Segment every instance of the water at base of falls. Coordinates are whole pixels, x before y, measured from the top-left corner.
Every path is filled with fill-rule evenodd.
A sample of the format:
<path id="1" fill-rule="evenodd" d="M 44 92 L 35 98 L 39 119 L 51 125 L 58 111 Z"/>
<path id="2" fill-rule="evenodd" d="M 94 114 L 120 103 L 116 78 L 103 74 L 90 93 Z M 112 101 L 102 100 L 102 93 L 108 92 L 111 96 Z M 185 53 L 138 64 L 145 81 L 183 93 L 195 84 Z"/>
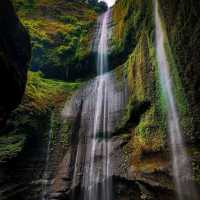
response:
<path id="1" fill-rule="evenodd" d="M 111 11 L 109 10 L 99 18 L 98 29 L 95 44 L 96 42 L 97 62 L 97 77 L 92 80 L 77 93 L 71 101 L 71 105 L 66 107 L 63 112 L 63 115 L 68 118 L 75 115 L 77 120 L 76 129 L 73 134 L 73 140 L 76 141 L 75 147 L 72 153 L 72 160 L 75 160 L 72 169 L 73 178 L 72 183 L 72 190 L 81 184 L 81 196 L 77 196 L 77 192 L 73 193 L 71 199 L 92 200 L 112 200 L 112 165 L 111 158 L 112 146 L 110 141 L 117 122 L 120 119 L 122 112 L 127 100 L 127 84 L 122 84 L 126 82 L 126 77 L 122 83 L 119 88 L 114 73 L 108 71 L 108 38 L 110 33 L 109 26 Z"/>
<path id="2" fill-rule="evenodd" d="M 164 43 L 165 38 L 159 13 L 158 5 L 158 1 L 154 0 L 155 4 L 156 36 L 156 45 L 157 59 L 159 67 L 159 71 L 161 84 L 165 97 L 168 113 L 168 128 L 170 144 L 172 155 L 172 159 L 173 171 L 177 194 L 179 200 L 198 200 L 197 195 L 194 184 L 193 185 L 192 178 L 191 163 L 187 154 L 185 145 L 183 139 L 183 137 L 179 122 L 179 117 L 177 111 L 176 104 L 172 88 L 172 81 L 170 75 L 170 67 L 167 58 Z"/>

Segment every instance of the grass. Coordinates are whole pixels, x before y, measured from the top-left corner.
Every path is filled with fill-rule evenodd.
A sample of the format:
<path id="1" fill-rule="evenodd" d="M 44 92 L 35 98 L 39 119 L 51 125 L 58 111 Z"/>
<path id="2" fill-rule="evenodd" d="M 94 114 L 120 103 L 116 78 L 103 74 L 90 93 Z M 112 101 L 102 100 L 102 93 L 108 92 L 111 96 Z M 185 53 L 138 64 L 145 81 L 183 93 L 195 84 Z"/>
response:
<path id="1" fill-rule="evenodd" d="M 29 72 L 28 75 L 28 81 L 24 100 L 23 104 L 27 107 L 33 108 L 36 111 L 42 111 L 48 109 L 49 105 L 53 105 L 56 101 L 57 100 L 56 95 L 59 99 L 61 93 L 65 93 L 63 92 L 69 93 L 73 91 L 78 88 L 80 84 L 78 83 L 67 83 L 62 81 L 43 78 L 41 73 L 39 72 Z"/>

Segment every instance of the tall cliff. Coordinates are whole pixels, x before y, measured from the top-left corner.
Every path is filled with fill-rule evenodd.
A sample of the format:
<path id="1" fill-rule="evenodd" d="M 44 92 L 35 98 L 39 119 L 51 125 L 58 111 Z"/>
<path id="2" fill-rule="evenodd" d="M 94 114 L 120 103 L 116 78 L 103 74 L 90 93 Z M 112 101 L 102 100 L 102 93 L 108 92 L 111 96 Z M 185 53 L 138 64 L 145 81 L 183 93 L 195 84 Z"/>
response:
<path id="1" fill-rule="evenodd" d="M 61 118 L 59 122 L 53 117 L 59 114 L 63 103 L 79 85 L 79 83 L 65 83 L 62 81 L 47 79 L 44 78 L 41 72 L 36 73 L 28 71 L 28 66 L 31 56 L 31 41 L 33 38 L 29 36 L 28 32 L 20 22 L 10 1 L 6 0 L 2 0 L 0 7 L 0 23 L 1 27 L 0 32 L 0 76 L 1 90 L 0 111 L 1 125 L 3 125 L 3 129 L 0 129 L 0 199 L 8 199 L 12 200 L 21 199 L 39 199 L 40 197 L 42 188 L 44 184 L 42 179 L 45 170 L 48 145 L 49 141 L 55 139 L 60 149 L 64 148 L 66 144 L 65 137 L 61 134 L 51 138 L 49 135 L 51 126 L 57 127 L 62 126 Z M 9 113 L 10 115 L 6 124 L 4 123 Z M 53 161 L 56 163 L 57 158 Z M 39 58 L 36 55 L 35 59 Z M 12 111 L 15 107 L 16 109 Z"/>
<path id="2" fill-rule="evenodd" d="M 66 1 L 62 0 L 51 1 L 45 0 L 32 1 L 20 0 L 14 0 L 15 6 L 22 20 L 30 31 L 33 45 L 33 57 L 31 67 L 33 71 L 41 70 L 42 72 L 29 72 L 26 93 L 21 105 L 13 112 L 6 128 L 0 134 L 0 198 L 7 200 L 35 200 L 48 198 L 52 200 L 73 199 L 82 199 L 81 193 L 87 144 L 86 139 L 87 131 L 92 128 L 92 121 L 94 117 L 98 84 L 98 78 L 91 80 L 74 93 L 81 83 L 67 83 L 57 80 L 46 79 L 46 77 L 60 79 L 84 79 L 90 77 L 95 71 L 95 64 L 89 62 L 93 53 L 91 47 L 92 37 L 96 22 L 98 9 L 79 0 Z M 168 141 L 167 122 L 166 115 L 167 111 L 161 90 L 158 66 L 156 59 L 154 0 L 118 0 L 112 10 L 112 21 L 108 22 L 112 35 L 109 42 L 111 46 L 109 53 L 110 64 L 109 69 L 113 69 L 106 75 L 114 81 L 109 86 L 110 102 L 114 102 L 119 96 L 123 102 L 109 117 L 116 126 L 107 139 L 111 146 L 110 161 L 112 165 L 113 193 L 116 200 L 129 199 L 176 200 L 172 170 L 171 152 Z M 200 150 L 198 146 L 200 126 L 198 122 L 200 117 L 199 102 L 199 30 L 200 24 L 198 11 L 200 7 L 200 3 L 194 0 L 189 1 L 183 0 L 159 0 L 159 9 L 165 33 L 165 47 L 170 68 L 181 126 L 186 140 L 187 150 L 191 158 L 194 175 L 193 179 L 200 192 Z M 1 18 L 2 13 L 8 15 L 9 10 L 5 11 L 10 5 L 9 1 L 4 1 L 0 6 L 0 24 L 9 28 L 5 31 L 1 28 L 2 36 L 0 40 L 0 67 L 7 70 L 3 77 L 1 86 L 8 82 L 10 89 L 5 91 L 5 100 L 2 100 L 2 117 L 19 103 L 24 89 L 26 78 L 26 65 L 30 56 L 30 45 L 24 42 L 29 41 L 28 35 L 14 14 L 8 18 Z M 104 160 L 103 156 L 99 153 L 93 164 L 98 168 Z M 103 138 L 101 131 L 97 136 L 100 142 Z M 84 106 L 88 107 L 90 114 L 86 111 Z M 101 26 L 97 25 L 97 33 Z M 11 89 L 12 85 L 18 88 Z M 98 182 L 101 187 L 104 183 Z M 20 29 L 23 37 L 20 37 Z M 66 115 L 70 110 L 70 116 Z M 10 7 L 12 13 L 14 8 Z"/>
<path id="3" fill-rule="evenodd" d="M 128 144 L 124 146 L 125 152 L 124 160 L 128 160 L 127 169 L 130 179 L 142 180 L 148 183 L 153 182 L 168 190 L 169 193 L 167 199 L 173 198 L 173 184 L 171 174 L 171 170 L 170 151 L 167 138 L 166 109 L 160 87 L 159 82 L 158 70 L 155 51 L 155 30 L 154 7 L 153 1 L 122 0 L 118 0 L 113 9 L 113 26 L 112 49 L 111 58 L 114 58 L 113 67 L 119 66 L 126 75 L 128 79 L 129 97 L 129 102 L 120 126 L 116 133 L 122 136 L 129 135 Z M 198 9 L 199 3 L 190 1 L 161 1 L 159 2 L 163 25 L 165 28 L 167 37 L 165 43 L 167 53 L 171 68 L 171 75 L 174 83 L 174 87 L 179 115 L 181 116 L 181 124 L 188 146 L 193 163 L 193 170 L 195 173 L 195 181 L 199 182 L 199 166 L 198 157 L 199 151 L 197 145 L 199 138 L 199 126 L 197 122 L 199 118 L 198 88 L 199 74 L 198 70 L 199 58 L 197 49 L 199 48 L 199 31 Z"/>
<path id="4" fill-rule="evenodd" d="M 200 107 L 199 103 L 200 98 L 199 94 L 200 88 L 199 79 L 200 81 L 199 62 L 199 57 L 200 39 L 199 41 L 200 33 L 200 25 L 199 16 L 200 2 L 192 0 L 193 1 L 186 1 L 182 0 L 176 1 L 165 1 L 161 0 L 160 5 L 162 10 L 163 20 L 165 23 L 170 45 L 178 71 L 182 83 L 187 97 L 187 100 L 190 106 L 190 112 L 192 115 L 192 123 L 193 127 L 192 132 L 194 142 L 199 142 L 199 129 L 200 131 L 199 120 Z"/>

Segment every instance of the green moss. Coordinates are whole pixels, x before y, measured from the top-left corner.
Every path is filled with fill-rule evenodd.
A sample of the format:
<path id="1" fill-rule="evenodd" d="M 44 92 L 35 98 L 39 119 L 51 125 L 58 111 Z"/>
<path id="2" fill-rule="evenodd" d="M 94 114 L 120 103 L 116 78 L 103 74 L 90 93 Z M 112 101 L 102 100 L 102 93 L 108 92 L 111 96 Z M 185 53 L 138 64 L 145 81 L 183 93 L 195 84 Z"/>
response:
<path id="1" fill-rule="evenodd" d="M 51 117 L 52 110 L 56 110 L 54 112 L 65 102 L 67 98 L 71 96 L 74 91 L 80 87 L 80 83 L 68 83 L 61 81 L 54 80 L 48 79 L 43 78 L 41 73 L 29 72 L 28 75 L 28 81 L 24 99 L 22 103 L 12 114 L 5 129 L 1 131 L 0 136 L 0 161 L 5 161 L 14 157 L 18 155 L 22 151 L 25 144 L 26 144 L 27 138 L 34 135 L 43 138 L 42 134 L 44 134 L 49 127 L 49 124 L 53 124 L 53 128 L 57 126 L 58 121 L 51 122 L 50 115 Z M 66 143 L 66 135 L 62 134 L 63 139 L 63 143 Z M 53 134 L 57 134 L 56 133 L 53 129 Z M 60 109 L 59 114 L 60 116 Z"/>
<path id="2" fill-rule="evenodd" d="M 119 123 L 117 133 L 125 134 L 129 133 L 132 139 L 129 141 L 130 150 L 129 154 L 133 154 L 130 159 L 134 156 L 133 160 L 141 161 L 140 159 L 144 153 L 153 152 L 161 152 L 164 150 L 166 143 L 166 130 L 167 126 L 166 121 L 166 110 L 164 98 L 160 84 L 158 69 L 156 58 L 156 53 L 154 43 L 154 35 L 155 31 L 152 1 L 142 1 L 133 0 L 129 1 L 118 1 L 113 12 L 114 21 L 116 24 L 114 28 L 113 35 L 114 50 L 118 56 L 125 56 L 122 60 L 124 63 L 116 71 L 116 77 L 121 77 L 124 72 L 128 80 L 129 100 L 122 119 Z M 130 47 L 127 52 L 126 43 Z"/>
<path id="3" fill-rule="evenodd" d="M 153 26 L 152 14 L 152 1 L 147 1 L 129 0 L 125 0 L 123 1 L 117 1 L 115 7 L 114 5 L 113 14 L 113 21 L 115 25 L 113 30 L 112 45 L 112 59 L 116 60 L 116 62 L 113 62 L 114 65 L 125 62 L 127 58 L 129 55 L 137 45 L 140 38 L 143 31 L 151 31 L 151 27 Z"/>
<path id="4" fill-rule="evenodd" d="M 165 39 L 164 44 L 166 53 L 170 68 L 170 72 L 172 79 L 173 85 L 173 91 L 174 97 L 176 101 L 177 110 L 178 110 L 181 127 L 183 129 L 184 133 L 191 137 L 192 134 L 192 119 L 189 110 L 189 108 L 187 100 L 183 86 L 180 76 L 180 74 L 178 71 L 178 67 L 175 61 L 176 60 L 178 60 L 174 57 L 177 55 L 173 55 L 172 50 L 169 43 L 168 36 L 166 30 L 166 28 L 162 13 L 161 9 L 160 12 L 160 13 L 162 21 L 163 30 L 165 30 L 164 35 L 165 33 Z M 161 94 L 161 105 L 164 111 L 165 109 L 166 111 L 166 104 L 164 99 L 164 97 L 165 99 L 163 91 Z"/>
<path id="5" fill-rule="evenodd" d="M 177 0 L 168 2 L 164 0 L 160 0 L 160 5 L 162 20 L 166 31 L 167 39 L 166 44 L 166 48 L 168 55 L 169 61 L 171 64 L 172 69 L 171 70 L 176 88 L 174 88 L 174 94 L 176 95 L 177 103 L 182 121 L 181 123 L 185 130 L 185 133 L 190 135 L 190 141 L 195 142 L 199 141 L 199 132 L 200 128 L 199 117 L 200 110 L 199 101 L 199 90 L 200 86 L 199 81 L 200 77 L 199 64 L 199 55 L 195 52 L 199 52 L 200 45 L 199 40 L 200 32 L 198 31 L 200 26 L 198 12 L 199 8 L 199 4 L 196 0 L 188 1 L 183 1 L 180 5 Z M 183 114 L 187 112 L 187 116 Z M 190 128 L 192 125 L 192 129 Z"/>
<path id="6" fill-rule="evenodd" d="M 152 149 L 149 149 L 149 151 L 158 151 L 163 150 L 163 149 L 165 145 L 165 138 L 163 126 L 161 119 L 158 119 L 158 118 L 155 106 L 154 106 L 143 115 L 139 124 L 136 128 L 135 132 L 137 136 L 139 136 L 147 145 L 151 143 L 152 145 Z M 153 144 L 152 143 L 153 140 L 156 143 L 154 144 Z"/>
<path id="7" fill-rule="evenodd" d="M 152 41 L 148 35 L 142 35 L 136 47 L 133 52 L 124 66 L 127 70 L 130 95 L 129 100 L 122 119 L 119 124 L 118 131 L 122 133 L 128 130 L 132 132 L 142 143 L 137 143 L 139 149 L 139 145 L 145 145 L 149 151 L 162 151 L 165 145 L 166 121 L 166 114 L 163 99 L 159 82 L 157 69 L 157 65 L 155 55 L 155 49 Z"/>
<path id="8" fill-rule="evenodd" d="M 63 108 L 63 103 L 53 111 L 52 118 L 51 127 L 52 125 L 52 135 L 51 142 L 52 140 L 52 145 L 58 145 L 58 143 L 57 139 L 59 138 L 59 142 L 60 148 L 62 148 L 66 150 L 69 147 L 70 141 L 69 142 L 70 136 L 70 132 L 72 124 L 72 122 L 66 119 L 63 119 L 61 115 L 61 111 Z"/>
<path id="9" fill-rule="evenodd" d="M 65 15 L 63 16 L 59 16 L 59 19 L 66 24 L 70 24 L 68 23 L 73 24 L 74 24 L 78 22 L 78 19 L 76 17 L 72 16 Z"/>
<path id="10" fill-rule="evenodd" d="M 189 135 L 191 135 L 191 118 L 187 101 L 181 80 L 178 72 L 176 62 L 175 64 L 174 58 L 172 54 L 171 49 L 167 40 L 165 46 L 166 50 L 171 71 L 172 78 L 173 82 L 173 94 L 175 95 L 176 103 L 180 117 L 180 120 L 181 126 L 185 132 L 186 133 Z"/>
<path id="11" fill-rule="evenodd" d="M 25 135 L 21 134 L 8 134 L 10 135 L 6 135 L 0 136 L 0 161 L 14 157 L 21 151 L 24 145 L 25 139 Z"/>
<path id="12" fill-rule="evenodd" d="M 41 73 L 37 72 L 29 72 L 28 77 L 28 81 L 25 96 L 24 101 L 22 106 L 27 108 L 34 109 L 35 112 L 47 110 L 49 107 L 49 105 L 53 105 L 57 99 L 56 100 L 56 96 L 60 97 L 60 94 L 66 91 L 68 94 L 79 87 L 80 83 L 66 83 L 62 81 L 47 79 L 43 78 Z"/>
<path id="13" fill-rule="evenodd" d="M 87 66 L 81 64 L 91 56 L 91 37 L 96 21 L 96 13 L 93 8 L 84 3 L 78 1 L 74 2 L 68 2 L 61 0 L 54 1 L 50 0 L 27 1 L 25 0 L 15 0 L 14 2 L 21 20 L 28 29 L 31 36 L 33 46 L 31 68 L 34 71 L 41 70 L 47 78 L 53 78 L 65 80 L 73 80 L 79 78 L 80 67 L 83 68 Z M 84 75 L 84 70 L 81 71 Z M 45 9 L 45 16 L 43 13 Z M 85 74 L 86 77 L 89 74 Z"/>

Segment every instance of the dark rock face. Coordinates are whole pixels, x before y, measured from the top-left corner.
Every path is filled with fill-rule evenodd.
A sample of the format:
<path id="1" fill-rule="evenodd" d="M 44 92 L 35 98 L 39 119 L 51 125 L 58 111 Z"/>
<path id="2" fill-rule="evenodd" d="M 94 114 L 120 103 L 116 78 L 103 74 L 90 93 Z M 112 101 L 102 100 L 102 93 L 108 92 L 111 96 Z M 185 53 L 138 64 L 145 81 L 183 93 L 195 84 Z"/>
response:
<path id="1" fill-rule="evenodd" d="M 0 200 L 37 200 L 44 199 L 48 195 L 49 185 L 51 185 L 51 181 L 56 174 L 58 166 L 59 168 L 65 152 L 67 151 L 64 147 L 60 129 L 56 129 L 52 130 L 53 123 L 51 119 L 55 113 L 52 114 L 49 112 L 40 117 L 36 123 L 38 123 L 38 128 L 33 130 L 26 139 L 25 145 L 20 153 L 18 153 L 17 157 L 11 159 L 4 162 L 0 162 Z M 52 139 L 52 133 L 56 136 Z M 67 169 L 66 165 L 63 169 Z"/>
<path id="2" fill-rule="evenodd" d="M 49 120 L 46 116 L 45 122 L 41 120 L 41 124 L 40 125 L 41 129 L 33 135 L 28 137 L 25 145 L 22 152 L 16 157 L 6 162 L 0 162 L 0 200 L 39 200 L 42 192 L 45 181 L 43 176 L 46 165 L 46 161 L 48 145 Z"/>
<path id="3" fill-rule="evenodd" d="M 30 39 L 27 32 L 20 22 L 16 15 L 13 7 L 10 1 L 6 0 L 2 0 L 0 6 L 0 67 L 0 90 L 1 94 L 0 103 L 0 126 L 4 126 L 3 125 L 9 112 L 16 108 L 21 101 L 25 88 L 27 76 L 27 65 L 30 59 L 31 51 Z"/>
<path id="4" fill-rule="evenodd" d="M 199 132 L 200 128 L 199 120 L 200 116 L 200 70 L 199 72 L 200 64 L 199 60 L 200 56 L 199 50 L 200 48 L 200 39 L 199 41 L 200 33 L 199 29 L 200 25 L 200 20 L 199 22 L 200 13 L 198 12 L 200 8 L 200 2 L 193 0 L 189 1 L 183 0 L 171 0 L 167 1 L 163 0 L 160 0 L 160 3 L 169 39 L 170 46 L 171 46 L 175 61 L 177 64 L 178 70 L 184 87 L 188 102 L 190 106 L 190 112 L 193 118 L 193 129 L 191 134 L 194 141 L 197 142 L 200 140 Z"/>

